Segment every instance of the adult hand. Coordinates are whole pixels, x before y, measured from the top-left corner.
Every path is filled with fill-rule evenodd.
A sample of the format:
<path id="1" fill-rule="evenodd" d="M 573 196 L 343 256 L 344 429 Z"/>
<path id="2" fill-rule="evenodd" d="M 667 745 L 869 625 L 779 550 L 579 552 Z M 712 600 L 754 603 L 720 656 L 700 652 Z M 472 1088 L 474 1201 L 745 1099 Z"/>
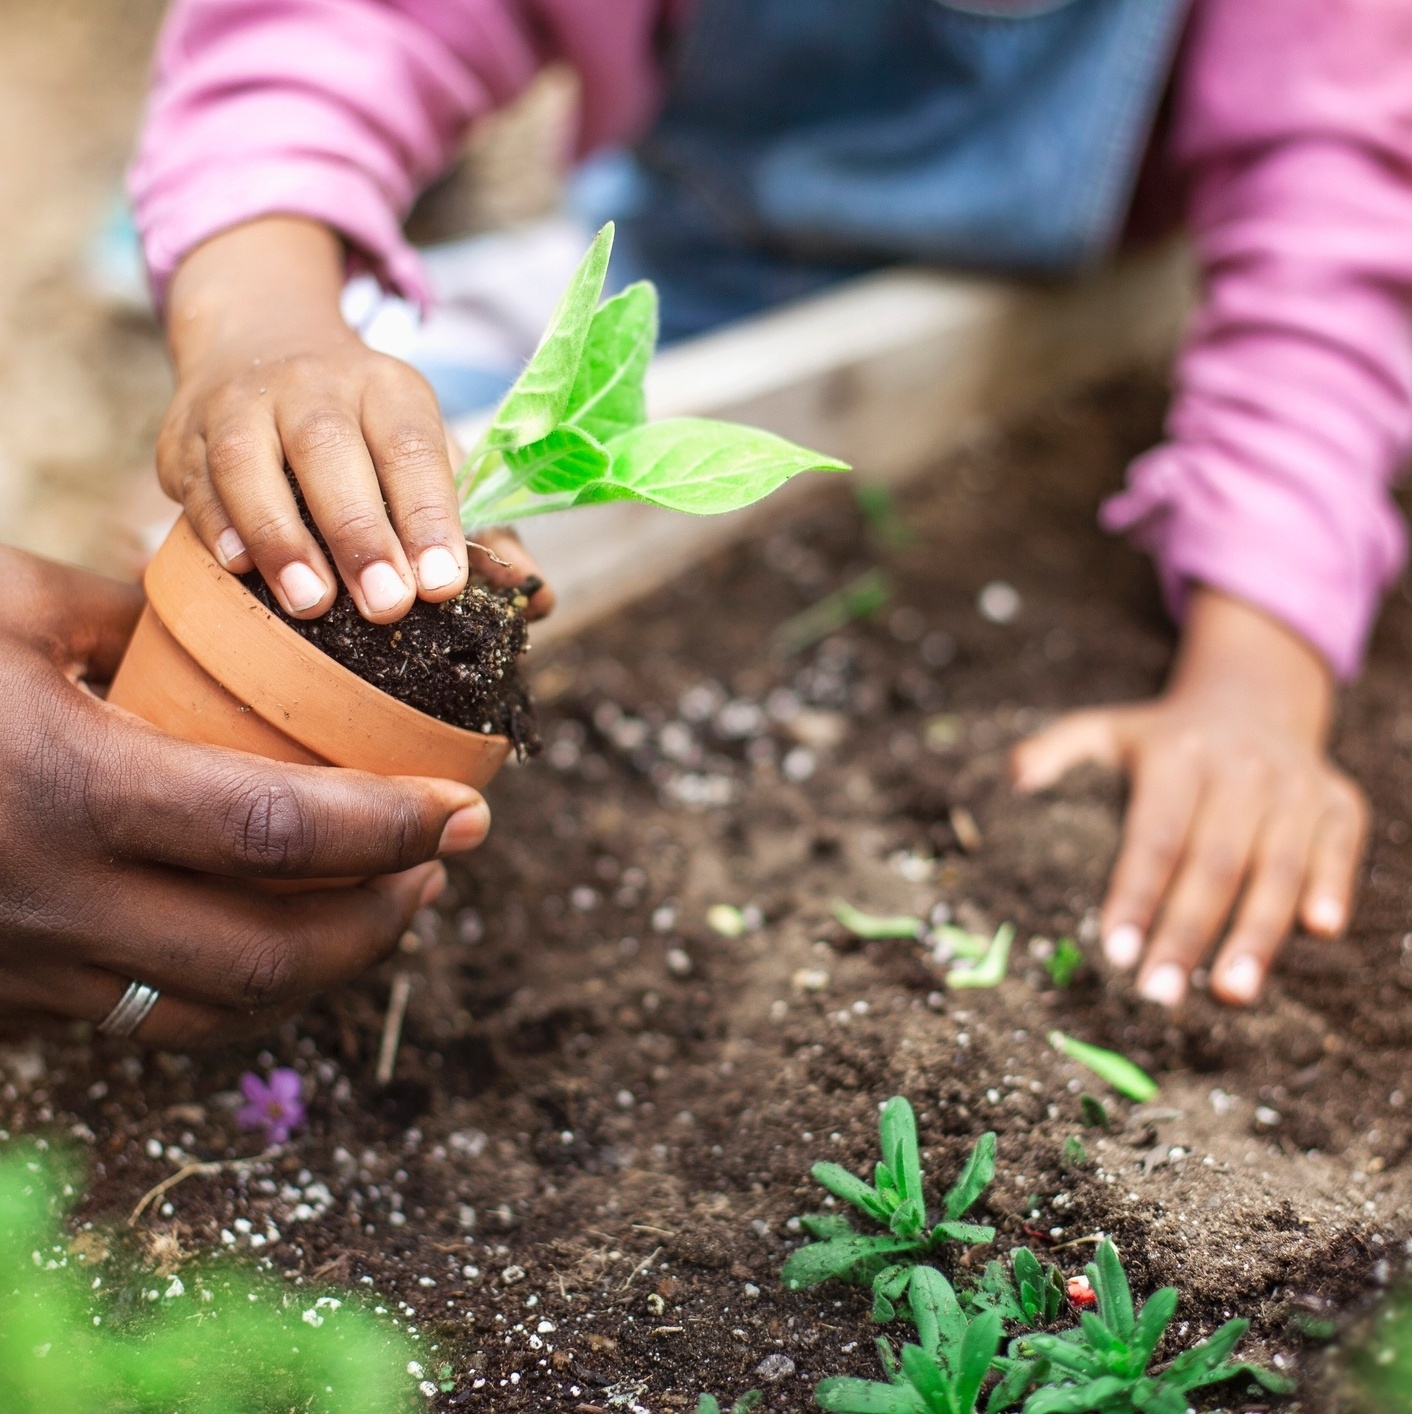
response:
<path id="1" fill-rule="evenodd" d="M 143 603 L 137 590 L 0 547 L 0 890 L 0 1015 L 102 1019 L 134 979 L 160 989 L 161 998 L 137 1034 L 144 1043 L 181 1047 L 213 1041 L 268 1022 L 274 1010 L 357 975 L 392 950 L 415 910 L 435 898 L 446 882 L 438 856 L 476 847 L 488 831 L 489 813 L 477 792 L 455 782 L 272 763 L 250 755 L 180 742 L 92 695 L 83 684 L 111 679 Z M 377 876 L 361 886 L 279 896 L 247 882 L 259 878 L 332 878 Z"/>
<path id="2" fill-rule="evenodd" d="M 1165 693 L 1151 703 L 1072 712 L 1015 749 L 1012 765 L 1018 790 L 1042 790 L 1082 761 L 1124 769 L 1132 783 L 1123 841 L 1102 912 L 1103 945 L 1110 961 L 1123 970 L 1139 965 L 1138 988 L 1145 997 L 1171 1007 L 1185 998 L 1191 974 L 1221 942 L 1211 974 L 1211 990 L 1227 1003 L 1248 1004 L 1256 998 L 1273 960 L 1297 919 L 1309 932 L 1331 938 L 1346 927 L 1367 829 L 1367 805 L 1358 787 L 1325 754 L 1335 689 L 1324 661 L 1295 633 L 1242 602 L 1206 589 L 1194 596 L 1177 662 Z"/>
<path id="3" fill-rule="evenodd" d="M 433 390 L 412 366 L 367 348 L 339 312 L 345 254 L 335 233 L 314 221 L 278 215 L 221 232 L 192 252 L 178 269 L 169 291 L 168 330 L 178 386 L 157 441 L 158 476 L 219 562 L 236 574 L 257 568 L 290 615 L 313 619 L 329 609 L 337 589 L 334 570 L 300 516 L 284 469 L 289 466 L 346 586 L 363 616 L 380 624 L 402 618 L 417 598 L 439 602 L 461 593 L 471 564 L 494 583 L 521 582 L 536 569 L 516 540 L 502 533 L 484 541 L 510 568 L 467 548 L 460 521 L 450 448 Z M 552 599 L 544 589 L 530 601 L 529 618 L 548 613 Z"/>

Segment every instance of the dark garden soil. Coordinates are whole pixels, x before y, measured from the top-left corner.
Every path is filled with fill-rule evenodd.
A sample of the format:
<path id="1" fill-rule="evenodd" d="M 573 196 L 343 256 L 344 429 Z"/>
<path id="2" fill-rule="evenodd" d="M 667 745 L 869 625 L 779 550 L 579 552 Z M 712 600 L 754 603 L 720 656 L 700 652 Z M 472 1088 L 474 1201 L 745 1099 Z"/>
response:
<path id="1" fill-rule="evenodd" d="M 542 582 L 534 578 L 517 587 L 497 588 L 475 575 L 456 598 L 433 604 L 418 599 L 405 617 L 391 624 L 372 624 L 362 617 L 341 580 L 333 606 L 318 619 L 299 620 L 286 613 L 257 570 L 241 577 L 245 586 L 286 624 L 359 677 L 418 710 L 465 730 L 508 736 L 520 758 L 538 753 L 540 743 L 533 710 L 519 672 L 519 660 L 529 640 L 524 611 Z M 291 477 L 291 486 L 305 524 L 327 556 L 328 548 Z"/>
<path id="2" fill-rule="evenodd" d="M 280 1156 L 244 1172 L 187 1177 L 137 1224 L 144 1250 L 165 1268 L 230 1243 L 303 1285 L 370 1286 L 455 1384 L 432 1407 L 479 1410 L 685 1410 L 703 1388 L 731 1398 L 760 1385 L 771 1409 L 805 1410 L 821 1375 L 878 1373 L 866 1299 L 848 1288 L 783 1293 L 777 1273 L 796 1236 L 789 1219 L 820 1203 L 807 1169 L 822 1157 L 859 1167 L 874 1158 L 878 1102 L 902 1092 L 915 1103 L 937 1198 L 977 1134 L 999 1131 L 999 1174 L 986 1202 L 1002 1251 L 1024 1240 L 1076 1272 L 1100 1230 L 1115 1235 L 1141 1293 L 1171 1281 L 1184 1293 L 1174 1333 L 1189 1342 L 1234 1313 L 1254 1319 L 1253 1351 L 1303 1368 L 1305 1392 L 1286 1409 L 1341 1408 L 1299 1317 L 1356 1308 L 1401 1271 L 1412 1220 L 1409 928 L 1412 604 L 1397 595 L 1384 616 L 1369 672 L 1345 703 L 1336 750 L 1374 798 L 1376 825 L 1355 925 L 1346 942 L 1292 941 L 1260 1006 L 1240 1014 L 1199 995 L 1175 1018 L 1139 1001 L 1096 960 L 1093 918 L 1118 839 L 1121 784 L 1093 771 L 1038 799 L 1015 798 L 1006 781 L 1006 748 L 1060 708 L 1152 692 L 1173 646 L 1144 561 L 1094 529 L 1095 504 L 1160 425 L 1161 391 L 1138 378 L 1054 408 L 1008 436 L 954 459 L 900 505 L 911 539 L 889 549 L 860 518 L 845 488 L 828 488 L 805 514 L 691 572 L 657 600 L 548 655 L 533 683 L 544 715 L 545 756 L 495 782 L 492 840 L 453 875 L 455 898 L 421 916 L 404 952 L 358 984 L 316 1003 L 257 1050 L 188 1059 L 65 1036 L 9 1049 L 0 1119 L 10 1129 L 75 1133 L 93 1172 L 81 1219 L 112 1223 L 186 1160 L 256 1154 L 259 1142 L 234 1130 L 229 1095 L 242 1068 L 278 1062 L 306 1073 L 311 1121 Z M 829 917 L 836 895 L 876 912 L 929 912 L 940 903 L 973 929 L 1012 920 L 1020 932 L 1010 976 L 997 990 L 947 993 L 926 954 L 909 942 L 856 944 Z M 1162 1079 L 1162 1095 L 1142 1108 L 1112 1098 L 1112 1132 L 1082 1129 L 1078 1092 L 1100 1088 L 1044 1043 L 1052 1027 L 1125 1051 Z M 822 594 L 881 563 L 898 586 L 889 608 L 794 658 L 771 659 L 768 632 Z M 373 1075 L 393 974 L 415 981 L 393 1084 L 379 1089 Z M 1077 936 L 1092 962 L 1062 991 L 1040 964 L 1047 939 Z M 1001 579 L 1019 591 L 1018 613 L 1002 624 L 978 613 L 978 591 Z M 724 938 L 704 918 L 721 902 L 743 909 L 747 932 Z M 1229 1409 L 1266 1407 L 1239 1386 L 1220 1393 Z M 958 1276 L 991 1254 L 979 1249 L 950 1262 Z M 1065 1164 L 1064 1142 L 1077 1134 L 1088 1158 Z"/>

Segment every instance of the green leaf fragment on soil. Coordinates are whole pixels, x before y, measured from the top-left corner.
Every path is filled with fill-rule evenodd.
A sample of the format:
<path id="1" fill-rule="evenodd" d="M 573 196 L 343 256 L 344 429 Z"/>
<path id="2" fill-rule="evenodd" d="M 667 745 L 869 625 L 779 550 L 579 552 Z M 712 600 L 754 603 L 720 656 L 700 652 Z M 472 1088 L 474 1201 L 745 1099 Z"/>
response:
<path id="1" fill-rule="evenodd" d="M 862 575 L 781 624 L 771 637 L 771 652 L 778 657 L 790 656 L 814 645 L 853 622 L 870 616 L 888 602 L 893 592 L 891 580 L 883 571 L 874 569 Z"/>
<path id="2" fill-rule="evenodd" d="M 1119 1053 L 1081 1041 L 1055 1029 L 1049 1036 L 1050 1043 L 1063 1054 L 1085 1066 L 1120 1093 L 1140 1104 L 1154 1099 L 1159 1092 L 1159 1086 L 1151 1077 L 1133 1062 Z"/>
<path id="3" fill-rule="evenodd" d="M 872 940 L 903 938 L 915 938 L 921 935 L 926 925 L 922 919 L 905 915 L 884 916 L 867 914 L 840 898 L 835 898 L 830 907 L 834 917 L 842 926 L 857 937 Z"/>
<path id="4" fill-rule="evenodd" d="M 947 986 L 953 988 L 991 988 L 997 986 L 1006 977 L 1011 948 L 1015 934 L 1014 926 L 1005 922 L 997 930 L 984 956 L 972 965 L 953 967 L 946 975 Z"/>

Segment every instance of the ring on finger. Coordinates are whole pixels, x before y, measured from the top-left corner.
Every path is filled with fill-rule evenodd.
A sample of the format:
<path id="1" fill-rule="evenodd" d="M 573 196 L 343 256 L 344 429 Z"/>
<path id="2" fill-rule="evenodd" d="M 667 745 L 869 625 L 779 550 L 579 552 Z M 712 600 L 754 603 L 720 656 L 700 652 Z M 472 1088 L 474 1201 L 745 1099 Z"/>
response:
<path id="1" fill-rule="evenodd" d="M 118 1002 L 98 1024 L 97 1029 L 100 1034 L 122 1039 L 131 1038 L 153 1009 L 160 996 L 158 989 L 136 981 L 132 981 Z"/>

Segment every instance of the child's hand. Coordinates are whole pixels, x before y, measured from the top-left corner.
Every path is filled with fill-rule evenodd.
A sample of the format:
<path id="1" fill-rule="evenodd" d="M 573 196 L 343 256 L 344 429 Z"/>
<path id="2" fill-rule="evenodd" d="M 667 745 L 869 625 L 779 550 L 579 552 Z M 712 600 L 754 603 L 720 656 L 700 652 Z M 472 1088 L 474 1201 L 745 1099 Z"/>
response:
<path id="1" fill-rule="evenodd" d="M 410 365 L 369 350 L 345 324 L 339 310 L 344 258 L 336 235 L 312 221 L 275 216 L 224 232 L 195 250 L 180 267 L 170 289 L 168 330 L 179 383 L 157 444 L 158 471 L 163 488 L 181 503 L 202 540 L 224 566 L 237 574 L 257 568 L 288 611 L 299 618 L 316 618 L 330 607 L 337 587 L 333 571 L 299 516 L 283 467 L 289 464 L 359 611 L 373 622 L 390 622 L 404 615 L 417 597 L 436 602 L 458 595 L 468 579 L 468 552 L 460 522 L 446 433 L 432 389 Z M 514 537 L 501 532 L 490 546 L 512 569 L 485 558 L 475 566 L 495 582 L 519 582 L 536 569 Z M 532 603 L 533 617 L 548 612 L 551 597 L 543 590 Z"/>
<path id="2" fill-rule="evenodd" d="M 1152 703 L 1073 712 L 1015 749 L 1012 764 L 1018 790 L 1042 790 L 1082 761 L 1123 768 L 1132 783 L 1124 837 L 1101 917 L 1105 952 L 1113 964 L 1127 969 L 1142 961 L 1137 983 L 1143 995 L 1170 1007 L 1182 1001 L 1192 974 L 1227 930 L 1212 970 L 1212 992 L 1229 1003 L 1253 1002 L 1275 955 L 1297 919 L 1309 932 L 1332 937 L 1346 926 L 1367 828 L 1367 806 L 1361 791 L 1324 754 L 1334 689 L 1324 661 L 1300 637 L 1246 604 L 1207 589 L 1194 594 L 1178 660 L 1165 693 Z"/>

